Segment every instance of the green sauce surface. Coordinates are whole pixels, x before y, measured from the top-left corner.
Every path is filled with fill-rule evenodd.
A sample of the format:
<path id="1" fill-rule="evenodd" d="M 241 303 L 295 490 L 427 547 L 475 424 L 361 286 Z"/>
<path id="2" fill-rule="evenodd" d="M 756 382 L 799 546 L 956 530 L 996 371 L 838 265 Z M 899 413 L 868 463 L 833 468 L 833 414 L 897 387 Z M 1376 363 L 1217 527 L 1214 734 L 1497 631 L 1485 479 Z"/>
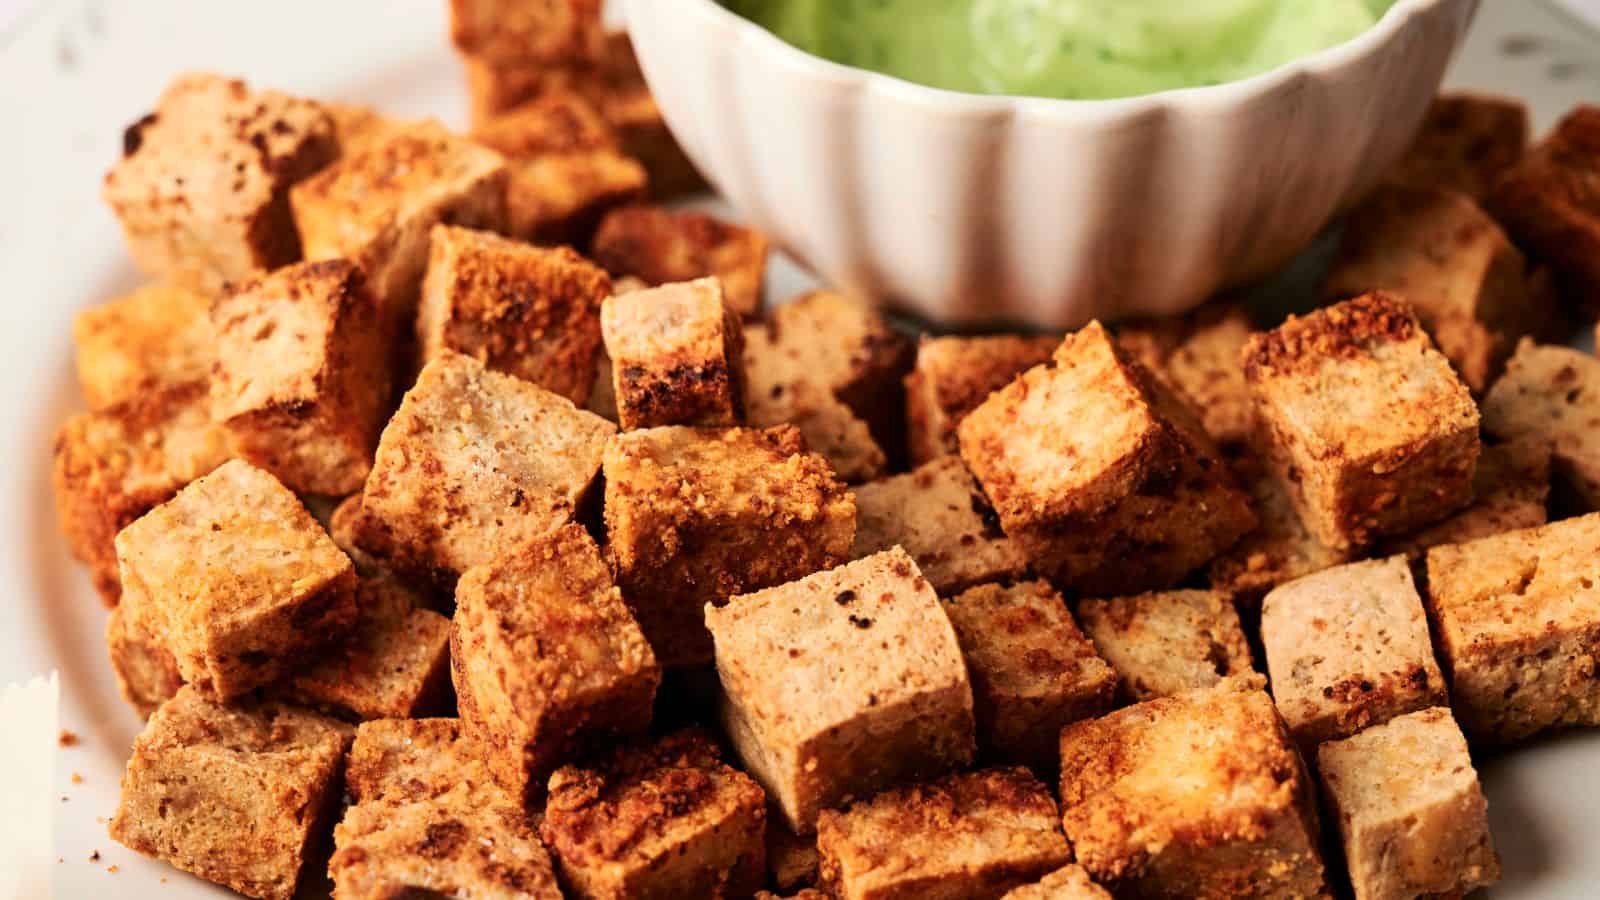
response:
<path id="1" fill-rule="evenodd" d="M 1394 0 L 718 0 L 726 7 L 766 28 L 790 44 L 825 59 L 959 92 L 1073 99 L 1113 98 L 1240 80 L 1351 39 L 1376 23 Z"/>

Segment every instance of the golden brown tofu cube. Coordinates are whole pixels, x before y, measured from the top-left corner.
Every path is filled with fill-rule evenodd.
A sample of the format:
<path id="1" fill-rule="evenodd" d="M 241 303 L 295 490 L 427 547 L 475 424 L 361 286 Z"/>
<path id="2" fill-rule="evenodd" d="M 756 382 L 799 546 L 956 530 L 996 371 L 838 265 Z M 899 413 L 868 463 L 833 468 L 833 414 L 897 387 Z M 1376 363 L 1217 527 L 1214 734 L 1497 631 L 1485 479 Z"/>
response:
<path id="1" fill-rule="evenodd" d="M 1568 347 L 1540 345 L 1526 338 L 1508 363 L 1505 372 L 1484 397 L 1482 405 L 1483 429 L 1500 440 L 1528 440 L 1545 443 L 1552 448 L 1555 475 L 1586 509 L 1600 509 L 1600 359 Z"/>
<path id="2" fill-rule="evenodd" d="M 1118 330 L 1117 339 L 1200 414 L 1204 430 L 1224 449 L 1241 447 L 1249 442 L 1254 423 L 1254 412 L 1239 356 L 1254 328 L 1248 315 L 1239 307 L 1225 304 L 1206 306 L 1187 316 L 1132 324 Z"/>
<path id="3" fill-rule="evenodd" d="M 483 748 L 470 739 L 457 719 L 382 719 L 361 724 L 350 752 L 346 781 L 353 802 L 334 832 L 335 851 L 328 865 L 335 896 L 343 900 L 390 900 L 395 897 L 448 895 L 525 900 L 562 900 L 552 864 L 525 810 L 490 777 L 481 760 Z"/>
<path id="4" fill-rule="evenodd" d="M 505 155 L 510 169 L 507 191 L 508 233 L 537 243 L 587 246 L 603 215 L 611 209 L 641 199 L 649 181 L 644 167 L 620 151 L 616 135 L 601 114 L 577 91 L 556 87 L 475 127 L 472 139 Z"/>
<path id="5" fill-rule="evenodd" d="M 411 324 L 428 259 L 431 228 L 440 223 L 495 230 L 505 226 L 505 197 L 508 171 L 501 155 L 450 133 L 437 122 L 422 122 L 346 156 L 291 191 L 290 197 L 306 260 L 348 259 L 364 271 L 368 287 L 399 334 Z"/>
<path id="6" fill-rule="evenodd" d="M 568 524 L 516 548 L 497 561 L 472 568 L 458 582 L 452 637 L 452 662 L 462 721 L 489 751 L 489 767 L 508 789 L 531 802 L 541 798 L 547 776 L 566 758 L 648 728 L 660 673 L 654 655 L 614 583 L 597 547 L 581 526 Z"/>
<path id="7" fill-rule="evenodd" d="M 765 798 L 760 787 L 743 773 L 723 763 L 711 737 L 691 729 L 633 746 L 622 746 L 598 760 L 563 767 L 552 776 L 541 834 L 553 853 L 571 895 L 586 900 L 626 900 L 656 897 L 748 897 L 764 883 Z"/>
<path id="8" fill-rule="evenodd" d="M 1600 291 L 1600 106 L 1580 105 L 1566 115 L 1548 136 L 1496 181 L 1485 205 L 1521 246 L 1554 266 L 1590 295 Z"/>
<path id="9" fill-rule="evenodd" d="M 874 439 L 895 459 L 896 449 L 904 446 L 905 410 L 904 377 L 911 367 L 915 353 L 913 342 L 879 313 L 861 301 L 833 291 L 816 291 L 796 297 L 770 311 L 767 320 L 776 363 L 789 373 L 786 381 L 808 381 L 833 393 L 870 427 Z"/>
<path id="10" fill-rule="evenodd" d="M 291 187 L 332 161 L 338 152 L 332 121 L 318 104 L 273 91 L 251 91 L 243 82 L 201 72 L 178 76 L 163 92 L 154 112 L 128 127 L 124 135 L 122 159 L 106 174 L 102 194 L 120 220 L 132 257 L 142 270 L 154 277 L 192 278 L 212 289 L 260 270 L 273 268 L 299 259 L 301 248 L 287 200 Z"/>
<path id="11" fill-rule="evenodd" d="M 1469 755 L 1466 739 L 1447 708 L 1436 707 L 1404 715 L 1340 741 L 1323 744 L 1318 751 L 1318 768 L 1330 811 L 1338 826 L 1355 895 L 1362 900 L 1402 900 L 1422 896 L 1460 896 L 1500 880 L 1500 865 L 1489 830 L 1487 803 Z"/>
<path id="12" fill-rule="evenodd" d="M 1000 900 L 1112 900 L 1110 893 L 1091 880 L 1087 871 L 1075 863 L 1057 870 L 1034 884 L 1022 886 L 1006 893 Z"/>
<path id="13" fill-rule="evenodd" d="M 605 513 L 610 558 L 617 580 L 664 667 L 703 665 L 713 655 L 702 612 L 708 603 L 719 604 L 734 595 L 780 585 L 848 560 L 857 512 L 851 495 L 819 456 L 806 452 L 798 432 L 788 426 L 762 430 L 664 427 L 618 434 L 604 449 Z"/>
<path id="14" fill-rule="evenodd" d="M 1247 486 L 1259 525 L 1231 548 L 1213 559 L 1208 568 L 1209 583 L 1212 588 L 1232 596 L 1244 611 L 1257 611 L 1264 595 L 1277 585 L 1350 560 L 1354 554 L 1350 548 L 1333 548 L 1324 544 L 1307 529 L 1295 507 L 1289 487 L 1255 458 L 1246 456 L 1238 459 L 1235 469 Z"/>
<path id="15" fill-rule="evenodd" d="M 1066 588 L 1088 594 L 1117 595 L 1167 588 L 1239 539 L 1257 524 L 1244 493 L 1238 489 L 1193 412 L 1095 322 L 1067 338 L 1054 354 L 1055 366 L 1036 366 L 993 395 L 964 419 L 959 429 L 961 455 L 992 501 L 1005 531 L 1041 573 Z"/>
<path id="16" fill-rule="evenodd" d="M 225 706 L 188 686 L 157 710 L 136 740 L 122 782 L 120 802 L 108 828 L 113 839 L 138 852 L 163 860 L 179 869 L 259 900 L 289 900 L 294 894 L 305 862 L 338 807 L 340 773 L 349 737 L 346 727 L 293 707 L 272 703 L 242 702 Z"/>
<path id="17" fill-rule="evenodd" d="M 371 108 L 355 104 L 332 102 L 325 102 L 323 106 L 333 123 L 341 157 L 355 155 L 398 134 L 416 127 L 421 123 L 415 120 L 404 120 L 388 117 Z"/>
<path id="18" fill-rule="evenodd" d="M 1323 288 L 1331 301 L 1379 290 L 1393 291 L 1411 304 L 1439 347 L 1471 389 L 1481 393 L 1497 374 L 1518 337 L 1542 330 L 1554 312 L 1529 285 L 1527 262 L 1499 226 L 1467 196 L 1448 190 L 1386 185 L 1373 192 L 1348 218 L 1339 254 Z"/>
<path id="19" fill-rule="evenodd" d="M 1337 566 L 1278 587 L 1266 596 L 1261 613 L 1260 632 L 1275 701 L 1293 736 L 1309 755 L 1323 741 L 1341 739 L 1402 714 L 1449 702 L 1447 689 L 1431 645 L 1423 605 L 1405 557 L 1398 556 Z"/>
<path id="20" fill-rule="evenodd" d="M 184 680 L 209 695 L 227 700 L 274 680 L 326 645 L 341 639 L 356 617 L 354 566 L 286 487 L 266 472 L 235 459 L 184 487 L 176 496 L 124 528 L 115 538 L 127 626 L 156 637 L 174 657 Z"/>
<path id="21" fill-rule="evenodd" d="M 955 630 L 972 681 L 979 745 L 991 756 L 1027 764 L 1039 772 L 1052 773 L 1057 762 L 1057 738 L 1064 725 L 1104 713 L 1111 708 L 1117 673 L 1101 658 L 1073 620 L 1061 595 L 1043 581 L 1029 581 L 1010 586 L 982 585 L 945 600 L 942 606 Z"/>
<path id="22" fill-rule="evenodd" d="M 648 206 L 629 206 L 607 213 L 596 231 L 591 251 L 594 259 L 615 276 L 636 276 L 652 286 L 715 276 L 722 284 L 727 304 L 742 317 L 754 317 L 761 311 L 769 245 L 767 238 L 758 231 L 723 221 L 699 212 Z"/>
<path id="23" fill-rule="evenodd" d="M 640 162 L 649 173 L 650 197 L 659 203 L 708 189 L 706 181 L 675 139 L 645 81 L 627 32 L 607 34 L 599 64 L 594 69 L 565 73 L 571 85 L 584 93 L 613 127 L 626 154 Z M 518 80 L 527 81 L 528 75 L 501 75 L 502 91 L 526 89 Z"/>
<path id="24" fill-rule="evenodd" d="M 571 520 L 598 472 L 605 443 L 616 426 L 574 406 L 569 400 L 507 374 L 490 371 L 471 358 L 447 350 L 426 365 L 383 432 L 372 471 L 363 490 L 356 531 L 359 545 L 394 567 L 448 586 L 469 567 L 492 561 L 506 550 Z"/>
<path id="25" fill-rule="evenodd" d="M 456 48 L 464 54 L 497 62 L 557 65 L 594 60 L 600 55 L 605 36 L 601 14 L 602 0 L 450 0 L 450 37 Z"/>
<path id="26" fill-rule="evenodd" d="M 148 719 L 155 710 L 176 694 L 183 684 L 175 659 L 159 640 L 138 629 L 129 629 L 126 611 L 119 606 L 112 609 L 107 623 L 106 638 L 111 665 L 120 693 L 142 718 Z"/>
<path id="27" fill-rule="evenodd" d="M 137 400 L 157 392 L 209 379 L 215 352 L 209 317 L 211 298 L 203 293 L 173 282 L 157 282 L 144 287 L 124 297 L 81 311 L 74 317 L 73 330 L 78 378 L 88 407 L 97 411 Z"/>
<path id="28" fill-rule="evenodd" d="M 745 379 L 742 329 L 738 316 L 727 303 L 719 280 L 708 278 L 607 297 L 601 306 L 600 322 L 607 353 L 613 364 L 613 382 L 620 426 L 625 430 L 672 425 L 738 425 L 744 418 Z"/>
<path id="29" fill-rule="evenodd" d="M 356 589 L 357 618 L 345 643 L 332 647 L 286 681 L 287 694 L 296 702 L 347 720 L 360 721 L 388 718 L 415 718 L 441 714 L 451 707 L 450 672 L 450 619 L 425 606 L 428 597 L 412 590 L 389 574 L 361 576 Z"/>
<path id="30" fill-rule="evenodd" d="M 1528 144 L 1529 114 L 1525 102 L 1489 94 L 1455 93 L 1438 96 L 1432 103 L 1420 131 L 1407 152 L 1389 174 L 1393 180 L 1421 187 L 1456 190 L 1481 201 L 1499 176 L 1520 161 Z"/>
<path id="31" fill-rule="evenodd" d="M 1227 594 L 1215 591 L 1179 590 L 1125 597 L 1086 599 L 1077 603 L 1076 618 L 1100 655 L 1117 675 L 1119 699 L 1134 703 L 1216 685 L 1225 678 L 1254 672 L 1250 648 L 1234 603 Z"/>
<path id="32" fill-rule="evenodd" d="M 1012 335 L 924 337 L 918 343 L 914 368 L 905 378 L 908 453 L 915 465 L 943 455 L 959 454 L 957 427 L 968 414 L 995 392 L 1029 369 L 1047 362 L 1061 341 L 1060 336 L 1030 336 Z"/>
<path id="33" fill-rule="evenodd" d="M 804 832 L 814 829 L 820 811 L 905 781 L 934 776 L 970 763 L 975 749 L 973 695 L 955 631 L 941 611 L 938 599 L 907 553 L 895 549 L 705 609 L 705 621 L 714 638 L 717 670 L 724 694 L 720 715 L 730 740 L 750 774 L 763 785 L 793 830 Z"/>
<path id="34" fill-rule="evenodd" d="M 192 381 L 184 385 L 153 391 L 99 412 L 79 414 L 69 419 L 56 433 L 53 449 L 52 483 L 60 526 L 75 557 L 88 564 L 91 579 L 107 606 L 116 604 L 122 591 L 114 542 L 121 529 L 172 496 L 191 481 L 207 473 L 228 459 L 229 451 L 224 434 L 211 421 L 205 383 Z"/>
<path id="35" fill-rule="evenodd" d="M 1529 437 L 1505 443 L 1483 447 L 1474 481 L 1474 499 L 1471 505 L 1450 517 L 1416 532 L 1381 544 L 1381 555 L 1403 554 L 1412 558 L 1422 557 L 1430 547 L 1469 541 L 1511 530 L 1541 526 L 1547 523 L 1552 457 L 1551 446 L 1541 438 Z"/>
<path id="36" fill-rule="evenodd" d="M 1209 900 L 1246 897 L 1326 897 L 1312 785 L 1260 676 L 1228 678 L 1217 686 L 1152 700 L 1067 727 L 1061 734 L 1061 801 L 1064 829 L 1081 865 L 1115 896 Z"/>
<path id="37" fill-rule="evenodd" d="M 1390 294 L 1373 293 L 1288 320 L 1275 330 L 1254 336 L 1245 352 L 1245 367 L 1274 474 L 1287 485 L 1302 522 L 1323 544 L 1337 548 L 1363 547 L 1378 537 L 1405 533 L 1444 518 L 1469 504 L 1479 449 L 1479 412 L 1467 388 L 1423 330 L 1412 307 Z"/>
<path id="38" fill-rule="evenodd" d="M 390 344 L 377 304 L 365 288 L 359 270 L 346 260 L 296 264 L 240 282 L 212 306 L 212 325 L 217 337 L 217 358 L 210 396 L 213 419 L 223 426 L 237 455 L 273 473 L 291 489 L 305 493 L 340 496 L 360 489 L 367 475 L 390 402 Z"/>
<path id="39" fill-rule="evenodd" d="M 825 458 L 841 480 L 853 484 L 869 481 L 883 474 L 888 459 L 865 423 L 819 379 L 800 371 L 783 347 L 773 339 L 772 330 L 767 324 L 755 323 L 745 326 L 746 414 L 749 425 L 763 427 L 790 424 L 800 431 L 807 447 Z"/>
<path id="40" fill-rule="evenodd" d="M 1594 649 L 1600 631 L 1600 513 L 1431 549 L 1427 554 L 1428 614 L 1450 678 L 1452 705 L 1464 730 L 1476 740 L 1492 743 L 1511 743 L 1552 728 L 1600 725 L 1600 684 L 1595 677 Z"/>
<path id="41" fill-rule="evenodd" d="M 1008 579 L 1020 575 L 1027 565 L 1020 552 L 1001 531 L 999 522 L 978 486 L 958 457 L 943 457 L 907 473 L 860 485 L 855 491 L 858 521 L 851 555 L 854 559 L 902 545 L 940 595 L 955 593 L 981 583 Z"/>
<path id="42" fill-rule="evenodd" d="M 568 248 L 538 248 L 486 232 L 436 225 L 416 325 L 424 361 L 433 359 L 448 350 L 473 357 L 490 369 L 511 374 L 560 395 L 581 407 L 588 399 L 593 380 L 591 374 L 602 342 L 598 315 L 601 303 L 612 291 L 607 274 Z"/>
<path id="43" fill-rule="evenodd" d="M 1010 889 L 1033 881 L 1067 863 L 1073 854 L 1062 834 L 1056 805 L 1048 788 L 1024 768 L 1013 766 L 952 775 L 929 782 L 887 791 L 842 810 L 825 810 L 818 823 L 818 842 L 822 857 L 822 878 L 832 895 L 843 900 L 888 900 L 912 896 L 995 897 Z"/>

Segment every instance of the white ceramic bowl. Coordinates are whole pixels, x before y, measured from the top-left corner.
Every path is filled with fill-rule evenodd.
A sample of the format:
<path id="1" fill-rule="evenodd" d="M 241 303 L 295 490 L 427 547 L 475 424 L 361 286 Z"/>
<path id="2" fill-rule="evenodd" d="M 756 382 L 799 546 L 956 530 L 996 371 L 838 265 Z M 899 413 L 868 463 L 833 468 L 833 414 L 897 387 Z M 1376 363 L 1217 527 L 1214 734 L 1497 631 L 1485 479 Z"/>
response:
<path id="1" fill-rule="evenodd" d="M 1090 319 L 1179 312 L 1224 288 L 1250 281 L 1281 265 L 1376 180 L 1409 142 L 1478 6 L 1478 0 L 1399 0 L 1376 26 L 1348 42 L 1247 80 L 1118 100 L 1074 101 L 969 95 L 930 88 L 826 61 L 801 51 L 709 0 L 624 0 L 627 23 L 647 78 L 669 125 L 693 160 L 747 220 L 765 230 L 826 281 L 949 325 L 1012 320 L 1050 328 L 1073 327 Z"/>

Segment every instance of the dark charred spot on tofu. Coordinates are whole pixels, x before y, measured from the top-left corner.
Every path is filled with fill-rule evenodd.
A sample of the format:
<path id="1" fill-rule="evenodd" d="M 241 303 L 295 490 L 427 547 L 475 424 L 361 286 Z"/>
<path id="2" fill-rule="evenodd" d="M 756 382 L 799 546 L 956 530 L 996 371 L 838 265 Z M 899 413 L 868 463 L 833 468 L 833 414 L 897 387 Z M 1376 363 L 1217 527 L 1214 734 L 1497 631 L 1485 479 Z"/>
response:
<path id="1" fill-rule="evenodd" d="M 467 838 L 467 831 L 465 826 L 455 819 L 442 822 L 430 823 L 427 827 L 423 838 L 415 849 L 419 855 L 430 858 L 445 858 L 455 855 Z"/>
<path id="2" fill-rule="evenodd" d="M 854 601 L 857 596 L 855 591 L 847 589 L 838 593 L 834 598 L 834 602 L 842 606 L 847 605 Z"/>
<path id="3" fill-rule="evenodd" d="M 868 617 L 859 616 L 852 614 L 848 616 L 848 621 L 857 628 L 863 630 L 871 628 L 873 624 L 873 620 Z"/>
<path id="4" fill-rule="evenodd" d="M 133 156 L 142 146 L 145 129 L 154 124 L 158 118 L 157 113 L 149 113 L 125 128 L 123 135 L 123 157 Z"/>

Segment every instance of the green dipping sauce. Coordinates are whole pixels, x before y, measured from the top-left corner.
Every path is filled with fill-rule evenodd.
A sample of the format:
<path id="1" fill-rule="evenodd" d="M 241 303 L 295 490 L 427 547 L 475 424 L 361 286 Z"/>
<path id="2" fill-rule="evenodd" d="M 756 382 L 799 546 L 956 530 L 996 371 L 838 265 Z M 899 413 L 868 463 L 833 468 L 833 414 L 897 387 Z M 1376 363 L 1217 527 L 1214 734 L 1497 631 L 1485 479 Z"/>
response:
<path id="1" fill-rule="evenodd" d="M 825 59 L 935 87 L 970 93 L 1074 99 L 1114 98 L 1240 80 L 1348 40 L 1373 26 L 1395 0 L 718 0 L 726 7 L 766 28 L 790 44 Z"/>

